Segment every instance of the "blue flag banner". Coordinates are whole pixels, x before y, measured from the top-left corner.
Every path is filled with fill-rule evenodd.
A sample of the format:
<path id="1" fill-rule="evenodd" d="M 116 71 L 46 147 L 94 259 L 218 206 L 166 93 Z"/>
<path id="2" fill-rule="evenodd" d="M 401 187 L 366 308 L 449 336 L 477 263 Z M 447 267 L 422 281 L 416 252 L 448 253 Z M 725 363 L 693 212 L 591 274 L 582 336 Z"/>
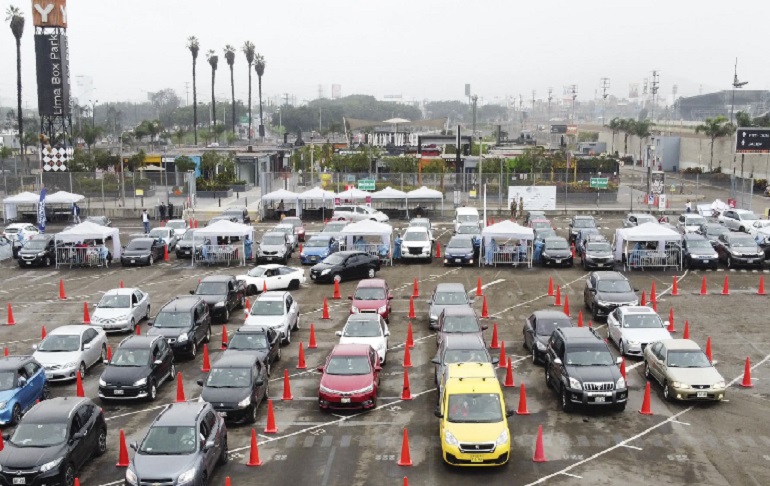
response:
<path id="1" fill-rule="evenodd" d="M 39 229 L 41 233 L 45 233 L 45 226 L 46 222 L 45 207 L 46 188 L 42 188 L 40 194 L 40 198 L 38 206 L 37 220 Z"/>

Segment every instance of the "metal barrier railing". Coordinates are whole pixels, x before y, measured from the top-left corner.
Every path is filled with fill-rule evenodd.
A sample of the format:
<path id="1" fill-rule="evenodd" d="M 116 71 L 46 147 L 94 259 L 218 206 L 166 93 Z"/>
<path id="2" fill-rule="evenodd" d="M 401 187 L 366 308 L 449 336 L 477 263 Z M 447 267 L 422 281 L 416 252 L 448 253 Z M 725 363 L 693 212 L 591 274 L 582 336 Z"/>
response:
<path id="1" fill-rule="evenodd" d="M 662 250 L 648 249 L 633 249 L 625 252 L 623 256 L 624 262 L 624 269 L 642 269 L 659 268 L 663 269 L 668 268 L 672 268 L 681 269 L 681 250 L 676 248 L 667 248 Z"/>
<path id="2" fill-rule="evenodd" d="M 243 248 L 239 246 L 229 245 L 201 245 L 196 249 L 193 263 L 197 262 L 204 263 L 208 265 L 226 264 L 228 267 L 231 264 L 240 264 L 242 260 L 242 254 Z"/>
<path id="3" fill-rule="evenodd" d="M 504 244 L 502 245 L 495 245 L 495 248 L 491 255 L 488 253 L 487 248 L 484 248 L 484 253 L 479 262 L 485 265 L 511 265 L 515 267 L 521 266 L 532 267 L 532 246 L 528 244 L 523 247 L 520 245 Z"/>
<path id="4" fill-rule="evenodd" d="M 75 267 L 105 267 L 109 266 L 109 252 L 106 247 L 102 246 L 90 247 L 82 247 L 67 246 L 56 248 L 56 268 L 64 266 Z"/>
<path id="5" fill-rule="evenodd" d="M 340 242 L 339 251 L 360 251 L 379 258 L 382 261 L 392 264 L 389 246 L 381 243 L 380 244 L 364 243 L 355 243 L 351 245 L 347 245 L 346 241 L 343 238 Z M 403 246 L 402 251 L 403 253 Z"/>

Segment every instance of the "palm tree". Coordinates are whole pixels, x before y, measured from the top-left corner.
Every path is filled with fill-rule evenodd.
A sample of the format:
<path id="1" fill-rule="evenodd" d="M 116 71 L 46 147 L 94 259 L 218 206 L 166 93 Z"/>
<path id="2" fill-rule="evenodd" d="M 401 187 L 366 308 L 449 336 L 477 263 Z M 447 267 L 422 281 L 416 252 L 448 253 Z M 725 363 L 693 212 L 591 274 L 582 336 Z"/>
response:
<path id="1" fill-rule="evenodd" d="M 207 54 L 207 60 L 211 67 L 212 71 L 211 93 L 212 101 L 212 115 L 213 125 L 214 131 L 216 128 L 216 119 L 217 121 L 215 98 L 215 75 L 218 64 L 218 57 L 213 50 L 209 50 Z"/>
<path id="2" fill-rule="evenodd" d="M 622 119 L 619 121 L 620 125 L 619 130 L 624 132 L 624 156 L 628 154 L 628 136 L 634 133 L 635 120 L 631 119 Z"/>
<path id="3" fill-rule="evenodd" d="M 615 154 L 614 153 L 614 143 L 616 134 L 618 134 L 621 129 L 622 125 L 622 120 L 616 117 L 609 122 L 608 126 L 612 132 L 612 144 L 611 153 Z"/>
<path id="4" fill-rule="evenodd" d="M 231 97 L 232 105 L 231 109 L 232 129 L 234 135 L 236 131 L 236 110 L 234 94 L 234 76 L 233 69 L 235 58 L 236 49 L 230 45 L 226 45 L 224 51 L 224 55 L 227 63 L 230 69 L 231 79 Z"/>
<path id="5" fill-rule="evenodd" d="M 645 120 L 634 121 L 632 134 L 639 137 L 640 155 L 640 161 L 642 158 L 642 149 L 643 141 L 647 139 L 651 134 L 650 128 L 653 124 L 649 119 L 643 119 Z"/>
<path id="6" fill-rule="evenodd" d="M 252 79 L 251 69 L 256 53 L 254 44 L 250 41 L 246 41 L 242 49 L 248 64 L 247 68 L 249 76 L 248 87 L 248 133 L 249 145 L 252 141 Z"/>
<path id="7" fill-rule="evenodd" d="M 189 36 L 187 47 L 191 51 L 193 61 L 192 65 L 193 81 L 193 102 L 194 142 L 197 147 L 198 140 L 197 127 L 198 123 L 197 112 L 197 101 L 196 78 L 196 63 L 199 51 L 199 40 L 194 36 Z"/>
<path id="8" fill-rule="evenodd" d="M 21 38 L 23 34 L 25 22 L 23 14 L 17 6 L 8 6 L 6 13 L 6 19 L 10 24 L 11 29 L 16 41 L 17 67 L 17 120 L 18 126 L 20 147 L 22 156 L 24 155 L 25 151 L 23 132 L 22 101 L 21 55 Z"/>
<path id="9" fill-rule="evenodd" d="M 706 118 L 703 124 L 697 126 L 695 131 L 698 133 L 703 133 L 711 139 L 709 171 L 713 170 L 714 143 L 717 138 L 728 136 L 735 132 L 735 126 L 727 120 L 727 118 L 721 115 L 714 118 Z"/>
<path id="10" fill-rule="evenodd" d="M 264 57 L 260 54 L 256 54 L 255 59 L 255 69 L 257 73 L 258 77 L 259 107 L 260 105 L 260 137 L 262 141 L 264 138 L 263 112 L 262 101 L 262 77 L 264 73 L 266 64 Z"/>

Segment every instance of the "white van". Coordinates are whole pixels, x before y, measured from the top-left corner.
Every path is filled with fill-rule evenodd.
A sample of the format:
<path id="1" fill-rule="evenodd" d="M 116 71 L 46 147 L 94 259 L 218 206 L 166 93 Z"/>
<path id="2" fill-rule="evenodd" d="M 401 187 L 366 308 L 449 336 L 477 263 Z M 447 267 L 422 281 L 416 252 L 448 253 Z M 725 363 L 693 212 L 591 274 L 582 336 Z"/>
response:
<path id="1" fill-rule="evenodd" d="M 464 223 L 473 223 L 477 225 L 479 224 L 480 218 L 478 210 L 476 208 L 468 207 L 460 207 L 455 209 L 454 226 L 454 232 L 456 233 L 460 225 Z"/>

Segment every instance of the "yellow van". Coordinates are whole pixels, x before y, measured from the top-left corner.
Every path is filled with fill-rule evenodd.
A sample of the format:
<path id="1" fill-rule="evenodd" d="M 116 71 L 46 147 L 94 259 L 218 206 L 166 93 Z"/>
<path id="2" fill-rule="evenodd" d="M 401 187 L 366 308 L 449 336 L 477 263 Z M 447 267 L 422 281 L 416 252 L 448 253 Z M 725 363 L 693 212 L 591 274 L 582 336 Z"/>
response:
<path id="1" fill-rule="evenodd" d="M 507 420 L 514 412 L 506 409 L 501 387 L 491 363 L 463 363 L 449 364 L 442 380 L 441 394 L 435 415 L 440 419 L 440 436 L 443 458 L 449 465 L 466 466 L 486 466 L 503 465 L 508 462 L 510 450 L 510 436 Z"/>

